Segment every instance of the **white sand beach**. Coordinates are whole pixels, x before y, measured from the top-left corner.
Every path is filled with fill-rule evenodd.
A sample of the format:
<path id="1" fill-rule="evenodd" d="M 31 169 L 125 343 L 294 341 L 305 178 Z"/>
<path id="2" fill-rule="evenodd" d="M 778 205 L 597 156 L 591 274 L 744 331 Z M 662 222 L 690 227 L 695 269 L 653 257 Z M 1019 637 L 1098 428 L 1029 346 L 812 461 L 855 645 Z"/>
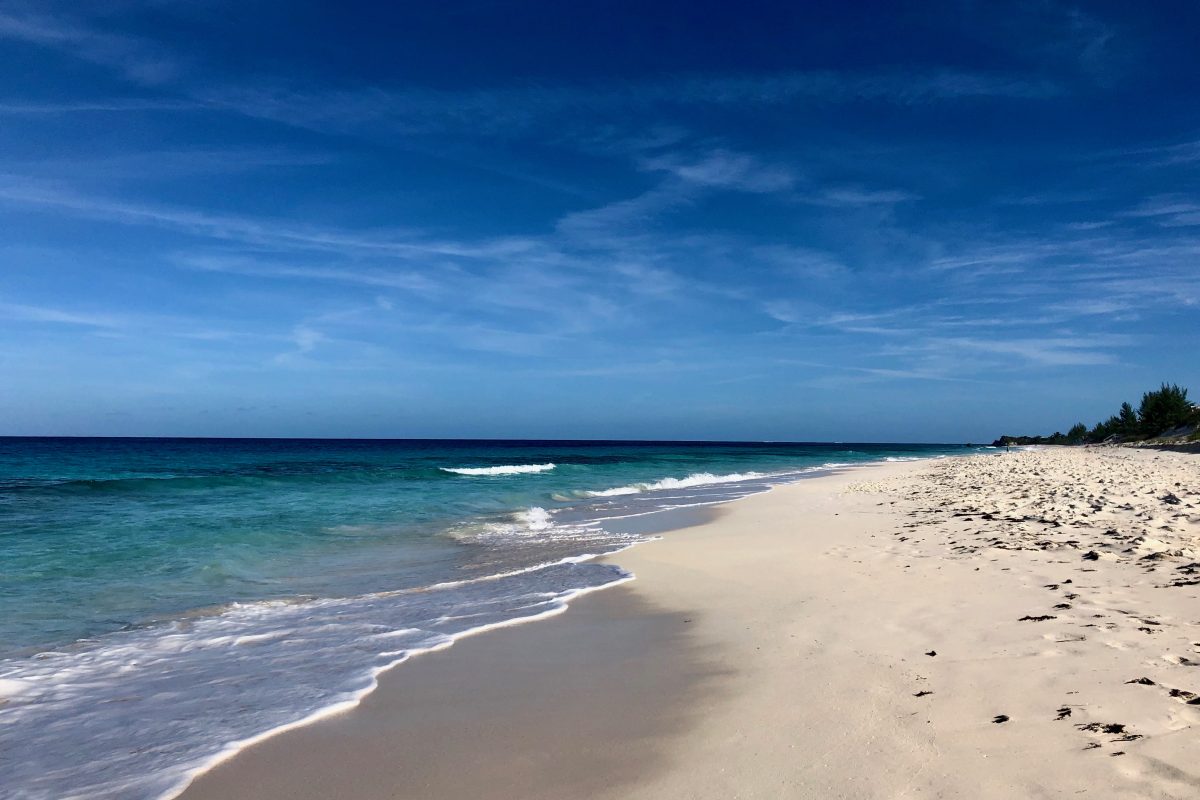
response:
<path id="1" fill-rule="evenodd" d="M 799 482 L 719 508 L 713 519 L 611 557 L 638 576 L 635 581 L 579 599 L 556 619 L 485 633 L 385 673 L 379 688 L 354 711 L 264 741 L 195 780 L 184 798 L 780 798 L 1006 798 L 1023 797 L 1188 798 L 1200 796 L 1200 563 L 1200 460 L 1195 455 L 1123 448 L 1056 448 L 1034 451 L 865 466 Z"/>

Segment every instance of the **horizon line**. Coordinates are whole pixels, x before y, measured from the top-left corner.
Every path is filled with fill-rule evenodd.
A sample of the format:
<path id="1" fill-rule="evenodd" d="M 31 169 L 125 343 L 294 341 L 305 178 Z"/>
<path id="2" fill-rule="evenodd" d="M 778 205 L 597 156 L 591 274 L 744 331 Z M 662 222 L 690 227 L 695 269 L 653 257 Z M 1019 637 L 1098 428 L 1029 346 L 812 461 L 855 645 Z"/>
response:
<path id="1" fill-rule="evenodd" d="M 357 442 L 522 442 L 616 444 L 752 444 L 775 445 L 940 445 L 968 446 L 985 442 L 867 441 L 769 440 L 710 439 L 641 439 L 597 438 L 549 438 L 527 437 L 502 438 L 496 437 L 347 437 L 325 436 L 208 436 L 136 435 L 120 436 L 108 435 L 0 434 L 0 440 L 13 439 L 99 439 L 122 440 L 205 440 L 228 441 L 334 441 Z"/>

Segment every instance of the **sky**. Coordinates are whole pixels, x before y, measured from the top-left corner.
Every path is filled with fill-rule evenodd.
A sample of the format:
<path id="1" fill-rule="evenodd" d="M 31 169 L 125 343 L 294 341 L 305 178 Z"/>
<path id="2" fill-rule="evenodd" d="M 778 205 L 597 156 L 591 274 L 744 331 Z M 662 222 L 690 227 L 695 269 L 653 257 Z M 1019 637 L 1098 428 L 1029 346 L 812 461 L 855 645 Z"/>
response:
<path id="1" fill-rule="evenodd" d="M 989 441 L 1003 433 L 1045 433 L 1099 420 L 1166 380 L 1200 390 L 1200 5 L 1181 2 L 716 3 L 627 1 L 398 3 L 120 0 L 105 3 L 0 1 L 0 435 L 113 435 L 717 439 L 872 441 Z"/>

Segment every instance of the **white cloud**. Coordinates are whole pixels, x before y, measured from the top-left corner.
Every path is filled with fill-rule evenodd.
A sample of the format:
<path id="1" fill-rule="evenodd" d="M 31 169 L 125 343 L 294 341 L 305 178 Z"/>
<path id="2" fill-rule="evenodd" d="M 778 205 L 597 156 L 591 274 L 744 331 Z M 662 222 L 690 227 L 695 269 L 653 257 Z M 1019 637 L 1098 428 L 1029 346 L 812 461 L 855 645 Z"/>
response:
<path id="1" fill-rule="evenodd" d="M 809 201 L 835 206 L 858 206 L 891 205 L 918 199 L 916 195 L 900 190 L 875 190 L 858 187 L 838 187 L 825 190 Z"/>
<path id="2" fill-rule="evenodd" d="M 719 149 L 691 158 L 678 154 L 662 155 L 644 159 L 639 163 L 644 170 L 655 172 L 666 172 L 686 183 L 709 188 L 725 189 L 755 193 L 768 193 L 785 191 L 793 187 L 796 179 L 791 169 L 782 165 L 764 163 L 757 158 L 748 154 Z"/>

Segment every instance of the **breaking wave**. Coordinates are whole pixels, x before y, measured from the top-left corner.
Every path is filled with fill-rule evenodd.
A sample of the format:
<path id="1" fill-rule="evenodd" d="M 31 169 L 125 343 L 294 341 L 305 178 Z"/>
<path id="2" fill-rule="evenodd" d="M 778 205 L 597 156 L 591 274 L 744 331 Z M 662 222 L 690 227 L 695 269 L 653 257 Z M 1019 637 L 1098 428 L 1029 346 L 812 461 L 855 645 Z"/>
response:
<path id="1" fill-rule="evenodd" d="M 552 463 L 544 464 L 506 465 L 487 467 L 441 467 L 441 471 L 457 474 L 471 476 L 492 476 L 525 474 L 547 472 L 555 469 L 556 464 Z"/>
<path id="2" fill-rule="evenodd" d="M 461 541 L 525 540 L 546 543 L 559 540 L 579 542 L 596 537 L 607 539 L 612 536 L 596 525 L 557 525 L 550 512 L 538 505 L 506 515 L 503 521 L 478 524 L 469 523 L 450 531 L 451 537 Z"/>

